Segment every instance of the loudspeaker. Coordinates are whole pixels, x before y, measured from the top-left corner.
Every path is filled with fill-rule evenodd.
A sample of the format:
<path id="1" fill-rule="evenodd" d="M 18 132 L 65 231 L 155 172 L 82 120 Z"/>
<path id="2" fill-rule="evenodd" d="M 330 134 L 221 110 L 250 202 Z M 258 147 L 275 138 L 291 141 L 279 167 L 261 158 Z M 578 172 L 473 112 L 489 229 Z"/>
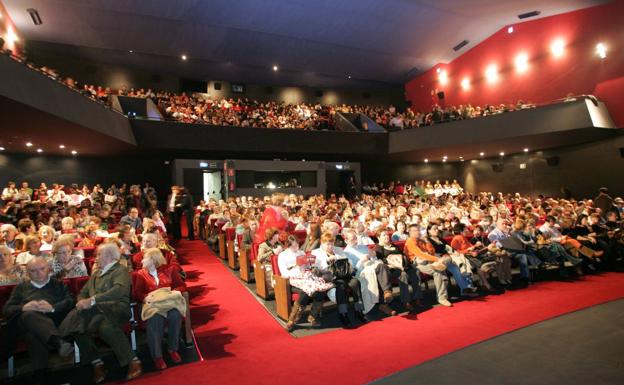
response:
<path id="1" fill-rule="evenodd" d="M 315 92 L 315 96 L 318 97 L 322 97 L 324 93 L 322 90 L 316 90 Z"/>
<path id="2" fill-rule="evenodd" d="M 622 158 L 623 157 L 624 159 L 624 147 L 620 148 L 619 147 L 619 151 Z"/>
<path id="3" fill-rule="evenodd" d="M 445 97 L 445 93 L 442 91 L 441 91 L 437 93 L 437 96 L 439 100 L 443 100 Z"/>
<path id="4" fill-rule="evenodd" d="M 559 157 L 557 156 L 552 156 L 554 157 L 550 157 L 546 158 L 548 166 L 553 166 L 551 167 L 558 166 L 559 162 Z"/>
<path id="5" fill-rule="evenodd" d="M 214 85 L 214 89 L 217 90 L 221 90 L 221 88 L 222 86 L 220 82 L 215 82 Z"/>
<path id="6" fill-rule="evenodd" d="M 502 172 L 504 168 L 504 165 L 501 163 L 496 163 L 492 164 L 492 170 L 495 172 Z"/>

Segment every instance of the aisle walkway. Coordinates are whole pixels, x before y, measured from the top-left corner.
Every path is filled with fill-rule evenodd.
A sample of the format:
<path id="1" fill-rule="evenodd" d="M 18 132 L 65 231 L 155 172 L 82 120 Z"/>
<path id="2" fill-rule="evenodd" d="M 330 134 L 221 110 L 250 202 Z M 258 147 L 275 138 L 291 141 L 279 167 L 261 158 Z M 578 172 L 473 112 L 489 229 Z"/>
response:
<path id="1" fill-rule="evenodd" d="M 612 273 L 588 277 L 581 281 L 569 283 L 553 282 L 540 283 L 526 289 L 457 304 L 452 308 L 436 307 L 415 317 L 403 316 L 385 319 L 354 330 L 340 330 L 298 339 L 293 337 L 282 328 L 201 241 L 181 241 L 177 249 L 188 263 L 184 267 L 188 273 L 196 338 L 205 361 L 168 369 L 161 373 L 145 376 L 133 383 L 192 384 L 299 384 L 363 384 L 495 336 L 572 311 L 624 297 L 624 275 Z"/>

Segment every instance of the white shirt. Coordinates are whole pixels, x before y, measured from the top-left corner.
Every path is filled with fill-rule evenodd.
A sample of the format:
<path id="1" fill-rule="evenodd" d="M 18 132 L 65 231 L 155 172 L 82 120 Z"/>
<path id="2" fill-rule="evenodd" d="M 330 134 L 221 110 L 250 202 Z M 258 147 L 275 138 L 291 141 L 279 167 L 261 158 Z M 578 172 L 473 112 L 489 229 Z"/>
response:
<path id="1" fill-rule="evenodd" d="M 23 252 L 19 254 L 16 258 L 15 263 L 21 265 L 26 265 L 34 258 L 38 256 L 34 255 L 27 251 L 28 252 Z"/>
<path id="2" fill-rule="evenodd" d="M 101 276 L 103 275 L 111 269 L 117 262 L 118 261 L 114 261 L 110 263 L 102 268 L 99 275 Z"/>
<path id="3" fill-rule="evenodd" d="M 150 268 L 149 273 L 154 279 L 156 283 L 156 285 L 159 285 L 159 280 L 158 273 L 156 269 L 151 270 Z"/>
<path id="4" fill-rule="evenodd" d="M 168 210 L 169 212 L 173 212 L 175 209 L 175 199 L 176 201 L 177 194 L 173 193 L 171 196 L 171 198 L 168 204 Z"/>
<path id="5" fill-rule="evenodd" d="M 315 267 L 322 269 L 328 269 L 328 255 L 325 251 L 319 248 L 312 251 L 312 253 L 315 257 Z M 347 258 L 344 252 L 341 248 L 337 247 L 333 247 L 333 251 L 334 255 L 338 258 Z"/>
<path id="6" fill-rule="evenodd" d="M 43 288 L 45 286 L 49 283 L 50 279 L 49 275 L 48 278 L 43 284 L 39 284 L 31 280 L 30 281 L 31 284 L 35 287 L 39 289 Z"/>
<path id="7" fill-rule="evenodd" d="M 278 265 L 281 277 L 288 278 L 299 270 L 297 264 L 297 257 L 306 254 L 301 250 L 296 251 L 298 252 L 293 252 L 289 247 L 278 255 Z"/>

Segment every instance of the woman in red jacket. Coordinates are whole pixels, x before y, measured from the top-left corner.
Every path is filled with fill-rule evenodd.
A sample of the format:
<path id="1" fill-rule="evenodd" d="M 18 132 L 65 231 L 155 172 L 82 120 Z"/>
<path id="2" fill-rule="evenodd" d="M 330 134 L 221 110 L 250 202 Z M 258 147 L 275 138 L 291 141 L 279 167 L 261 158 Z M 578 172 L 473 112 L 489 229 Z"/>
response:
<path id="1" fill-rule="evenodd" d="M 134 300 L 143 303 L 148 294 L 158 289 L 168 287 L 182 292 L 186 291 L 186 286 L 180 275 L 178 265 L 168 265 L 160 250 L 156 248 L 151 248 L 143 251 L 142 268 L 136 272 L 133 292 Z M 156 314 L 147 320 L 147 340 L 149 349 L 156 368 L 162 370 L 167 368 L 162 352 L 162 340 L 166 321 L 168 328 L 168 351 L 170 359 L 176 364 L 183 362 L 178 352 L 178 343 L 183 315 L 175 308 L 168 311 L 166 317 Z"/>

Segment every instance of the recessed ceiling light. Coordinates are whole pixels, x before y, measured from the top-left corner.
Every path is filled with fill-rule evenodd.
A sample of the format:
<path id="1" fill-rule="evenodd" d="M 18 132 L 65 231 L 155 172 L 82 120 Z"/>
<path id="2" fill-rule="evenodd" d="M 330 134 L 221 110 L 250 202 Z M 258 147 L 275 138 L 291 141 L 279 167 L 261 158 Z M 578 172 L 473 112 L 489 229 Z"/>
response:
<path id="1" fill-rule="evenodd" d="M 280 68 L 276 65 L 272 65 L 274 66 L 272 67 L 273 71 L 278 71 L 279 69 Z"/>
<path id="2" fill-rule="evenodd" d="M 479 152 L 481 153 L 478 155 L 483 156 L 486 154 L 484 152 Z"/>
<path id="3" fill-rule="evenodd" d="M 514 32 L 514 28 L 513 26 L 509 26 L 507 30 L 508 34 L 510 34 Z"/>
<path id="4" fill-rule="evenodd" d="M 27 142 L 26 145 L 27 147 L 31 147 L 34 145 L 30 142 Z"/>
<path id="5" fill-rule="evenodd" d="M 40 148 L 39 147 L 36 151 L 39 153 L 42 153 L 44 151 Z"/>
<path id="6" fill-rule="evenodd" d="M 441 161 L 443 162 L 447 162 L 447 159 L 445 158 Z"/>
<path id="7" fill-rule="evenodd" d="M 500 156 L 504 156 L 506 154 L 504 152 L 500 152 L 499 154 Z"/>
<path id="8" fill-rule="evenodd" d="M 522 151 L 527 152 L 530 150 L 528 148 L 523 148 L 525 149 Z"/>
<path id="9" fill-rule="evenodd" d="M 59 146 L 60 149 L 64 149 L 65 147 L 66 146 L 62 144 L 60 145 Z"/>
<path id="10" fill-rule="evenodd" d="M 349 74 L 348 79 L 351 79 L 351 75 L 350 76 Z"/>
<path id="11" fill-rule="evenodd" d="M 444 154 L 443 159 L 447 159 L 449 157 L 445 155 Z"/>
<path id="12" fill-rule="evenodd" d="M 188 60 L 187 59 L 187 55 L 186 54 L 182 54 L 184 55 L 181 55 L 181 59 L 184 61 Z"/>
<path id="13" fill-rule="evenodd" d="M 424 160 L 425 163 L 428 163 L 429 161 L 426 157 Z"/>
<path id="14" fill-rule="evenodd" d="M 1 147 L 0 145 L 0 151 L 4 151 L 5 149 L 5 147 Z"/>
<path id="15" fill-rule="evenodd" d="M 79 153 L 75 150 L 72 150 L 71 153 L 72 155 L 76 155 Z"/>

